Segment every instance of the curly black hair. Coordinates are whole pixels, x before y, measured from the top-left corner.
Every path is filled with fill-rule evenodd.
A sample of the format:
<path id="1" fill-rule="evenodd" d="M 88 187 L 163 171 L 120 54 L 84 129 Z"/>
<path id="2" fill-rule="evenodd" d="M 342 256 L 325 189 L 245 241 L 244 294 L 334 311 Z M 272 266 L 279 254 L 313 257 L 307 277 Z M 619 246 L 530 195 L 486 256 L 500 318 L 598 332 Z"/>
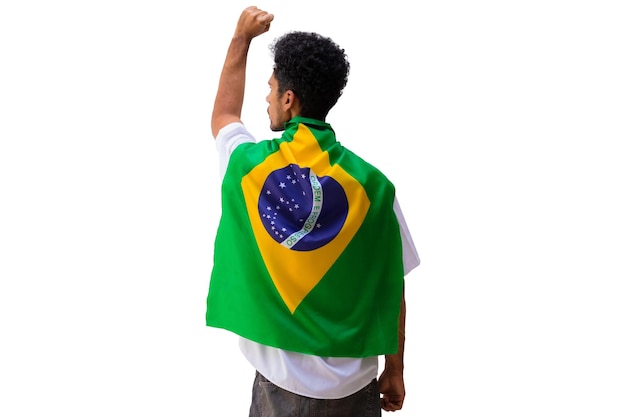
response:
<path id="1" fill-rule="evenodd" d="M 278 92 L 281 94 L 291 89 L 300 101 L 301 107 L 300 114 L 305 117 L 323 120 L 342 94 L 343 90 L 347 83 L 350 65 L 344 50 L 331 39 L 312 32 L 293 31 L 285 34 L 275 40 L 270 49 L 274 57 L 274 75 L 278 83 Z"/>

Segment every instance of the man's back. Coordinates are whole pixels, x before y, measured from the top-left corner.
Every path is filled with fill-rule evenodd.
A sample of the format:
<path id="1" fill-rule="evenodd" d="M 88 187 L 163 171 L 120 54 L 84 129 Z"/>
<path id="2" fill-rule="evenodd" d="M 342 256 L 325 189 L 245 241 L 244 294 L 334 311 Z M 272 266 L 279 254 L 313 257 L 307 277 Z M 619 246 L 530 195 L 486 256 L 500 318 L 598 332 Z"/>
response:
<path id="1" fill-rule="evenodd" d="M 232 154 L 224 180 L 222 217 L 216 243 L 216 256 L 207 313 L 208 324 L 226 328 L 256 342 L 293 351 L 321 356 L 362 357 L 393 353 L 397 347 L 397 319 L 404 275 L 400 231 L 394 211 L 395 188 L 378 170 L 339 144 L 329 124 L 311 119 L 294 118 L 280 139 L 240 145 Z M 226 294 L 236 294 L 243 301 L 232 304 Z"/>

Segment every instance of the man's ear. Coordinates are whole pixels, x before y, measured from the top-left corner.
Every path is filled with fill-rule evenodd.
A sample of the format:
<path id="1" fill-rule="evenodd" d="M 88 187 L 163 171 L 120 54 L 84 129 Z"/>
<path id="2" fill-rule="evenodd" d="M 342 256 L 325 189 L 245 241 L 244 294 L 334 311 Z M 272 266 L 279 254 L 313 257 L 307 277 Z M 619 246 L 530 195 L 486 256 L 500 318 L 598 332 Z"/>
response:
<path id="1" fill-rule="evenodd" d="M 300 102 L 298 97 L 292 90 L 288 90 L 283 94 L 282 101 L 282 109 L 284 113 L 289 113 L 289 119 L 301 114 L 301 107 Z"/>
<path id="2" fill-rule="evenodd" d="M 291 109 L 294 105 L 296 97 L 292 90 L 286 90 L 283 94 L 282 100 L 283 110 L 286 111 Z"/>

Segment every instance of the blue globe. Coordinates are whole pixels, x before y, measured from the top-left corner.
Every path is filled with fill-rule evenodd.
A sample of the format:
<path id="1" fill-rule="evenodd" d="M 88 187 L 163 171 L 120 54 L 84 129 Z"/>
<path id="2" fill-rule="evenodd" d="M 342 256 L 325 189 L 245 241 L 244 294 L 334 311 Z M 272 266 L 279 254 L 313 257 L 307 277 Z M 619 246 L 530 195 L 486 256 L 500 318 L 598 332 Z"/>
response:
<path id="1" fill-rule="evenodd" d="M 303 168 L 293 163 L 280 169 L 273 171 L 266 179 L 258 201 L 259 215 L 267 233 L 277 242 L 293 250 L 302 251 L 309 251 L 317 249 L 327 244 L 336 237 L 344 224 L 348 213 L 348 201 L 344 189 L 336 180 L 329 176 L 318 177 L 307 167 Z"/>

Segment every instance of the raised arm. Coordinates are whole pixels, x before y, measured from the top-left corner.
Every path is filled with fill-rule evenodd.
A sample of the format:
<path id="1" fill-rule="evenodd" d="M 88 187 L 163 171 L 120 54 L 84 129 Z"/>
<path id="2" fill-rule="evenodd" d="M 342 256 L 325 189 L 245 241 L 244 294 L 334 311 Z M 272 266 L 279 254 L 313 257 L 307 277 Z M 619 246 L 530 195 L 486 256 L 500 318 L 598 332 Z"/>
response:
<path id="1" fill-rule="evenodd" d="M 400 316 L 399 315 L 398 351 L 395 355 L 385 355 L 385 367 L 379 379 L 379 389 L 382 395 L 381 402 L 381 408 L 386 411 L 396 411 L 402 408 L 405 396 L 405 388 L 403 376 L 404 372 L 404 363 L 403 359 L 404 355 L 405 333 L 406 305 L 403 288 Z"/>
<path id="2" fill-rule="evenodd" d="M 214 104 L 211 122 L 212 133 L 215 138 L 221 128 L 230 123 L 240 121 L 242 107 L 244 98 L 246 67 L 248 51 L 253 38 L 268 31 L 274 16 L 253 6 L 244 9 L 241 14 L 228 50 L 220 78 Z"/>

